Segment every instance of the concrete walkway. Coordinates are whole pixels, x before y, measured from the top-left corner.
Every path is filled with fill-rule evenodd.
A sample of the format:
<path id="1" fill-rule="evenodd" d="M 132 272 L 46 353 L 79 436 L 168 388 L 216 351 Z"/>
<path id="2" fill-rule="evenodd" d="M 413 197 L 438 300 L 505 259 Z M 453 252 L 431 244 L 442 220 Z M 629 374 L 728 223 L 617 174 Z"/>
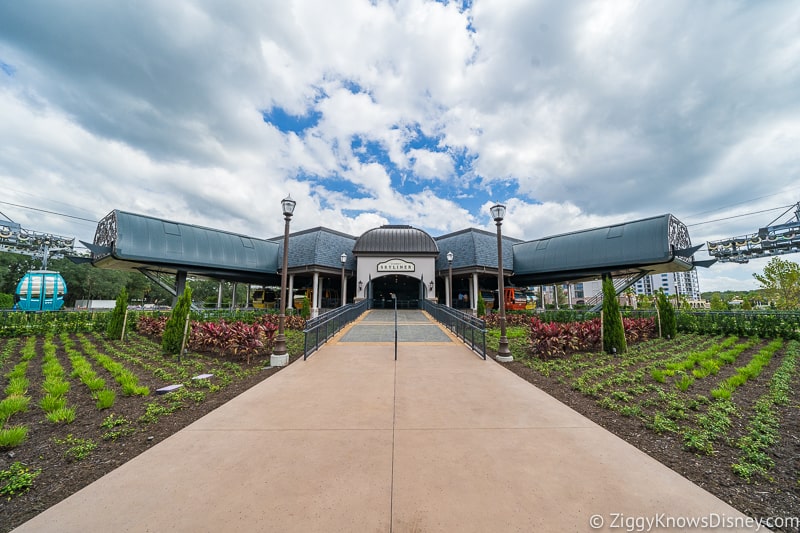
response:
<path id="1" fill-rule="evenodd" d="M 384 342 L 388 314 L 372 312 L 305 361 L 297 362 L 18 528 L 18 532 L 173 531 L 426 532 L 589 531 L 602 520 L 605 531 L 642 531 L 631 520 L 672 520 L 703 519 L 744 520 L 738 511 L 495 363 L 481 358 L 416 312 L 404 324 L 428 330 L 434 341 L 400 343 L 397 362 L 392 342 Z"/>

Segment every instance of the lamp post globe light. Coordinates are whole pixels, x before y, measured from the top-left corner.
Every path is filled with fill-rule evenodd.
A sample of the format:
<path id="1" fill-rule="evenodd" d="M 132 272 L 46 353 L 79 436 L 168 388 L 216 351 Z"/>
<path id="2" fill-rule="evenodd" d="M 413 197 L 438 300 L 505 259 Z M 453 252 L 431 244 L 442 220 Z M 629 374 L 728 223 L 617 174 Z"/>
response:
<path id="1" fill-rule="evenodd" d="M 501 330 L 497 355 L 496 360 L 500 362 L 509 362 L 513 361 L 513 357 L 510 352 L 507 337 L 506 326 L 503 265 L 503 252 L 502 245 L 501 226 L 505 213 L 506 209 L 503 204 L 496 204 L 489 209 L 497 227 L 498 272 L 499 321 Z"/>
<path id="2" fill-rule="evenodd" d="M 454 257 L 453 251 L 449 251 L 446 256 L 448 263 L 448 291 L 447 298 L 448 296 L 447 306 L 450 308 L 453 297 L 452 292 L 453 294 L 452 275 L 452 264 Z"/>
<path id="3" fill-rule="evenodd" d="M 340 257 L 342 267 L 341 280 L 341 306 L 344 306 L 346 304 L 346 300 L 345 269 L 345 264 L 347 260 L 347 256 L 346 253 L 342 253 Z"/>
<path id="4" fill-rule="evenodd" d="M 277 335 L 275 339 L 274 347 L 270 359 L 270 366 L 287 366 L 289 357 L 287 352 L 285 330 L 285 318 L 287 294 L 287 280 L 289 235 L 290 221 L 297 203 L 289 196 L 281 201 L 285 224 L 283 254 L 283 260 L 281 276 L 281 285 L 280 310 Z"/>

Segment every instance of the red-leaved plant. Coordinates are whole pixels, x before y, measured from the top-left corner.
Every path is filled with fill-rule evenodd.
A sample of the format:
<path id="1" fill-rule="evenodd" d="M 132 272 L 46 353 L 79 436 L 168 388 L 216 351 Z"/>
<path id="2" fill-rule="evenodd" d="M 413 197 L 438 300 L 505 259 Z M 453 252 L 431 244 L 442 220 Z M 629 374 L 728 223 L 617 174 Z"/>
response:
<path id="1" fill-rule="evenodd" d="M 249 363 L 252 357 L 264 353 L 268 353 L 272 350 L 275 333 L 278 327 L 267 321 L 262 321 L 251 324 L 240 322 L 229 323 L 223 320 L 217 322 L 193 322 L 189 345 L 193 350 L 206 350 L 223 355 L 230 355 L 242 357 Z"/>
<path id="2" fill-rule="evenodd" d="M 534 316 L 530 321 L 530 344 L 531 353 L 542 358 L 560 357 L 572 352 L 585 351 L 595 351 L 601 349 L 601 319 L 597 318 L 581 322 L 559 323 L 555 322 L 547 323 L 542 322 L 539 318 Z M 629 343 L 645 340 L 655 336 L 656 327 L 654 318 L 624 318 L 623 323 L 625 329 L 626 339 Z"/>

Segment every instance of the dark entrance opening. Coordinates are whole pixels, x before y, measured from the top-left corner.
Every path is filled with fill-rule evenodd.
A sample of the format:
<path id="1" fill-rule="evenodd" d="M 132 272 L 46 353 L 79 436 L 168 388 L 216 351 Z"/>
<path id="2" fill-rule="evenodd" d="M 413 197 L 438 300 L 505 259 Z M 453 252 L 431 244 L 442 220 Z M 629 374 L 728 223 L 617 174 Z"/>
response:
<path id="1" fill-rule="evenodd" d="M 416 309 L 420 308 L 421 303 L 420 299 L 421 285 L 418 279 L 402 275 L 388 275 L 372 280 L 372 308 L 394 308 L 394 302 L 391 295 L 393 293 L 396 295 L 398 308 L 407 309 Z"/>

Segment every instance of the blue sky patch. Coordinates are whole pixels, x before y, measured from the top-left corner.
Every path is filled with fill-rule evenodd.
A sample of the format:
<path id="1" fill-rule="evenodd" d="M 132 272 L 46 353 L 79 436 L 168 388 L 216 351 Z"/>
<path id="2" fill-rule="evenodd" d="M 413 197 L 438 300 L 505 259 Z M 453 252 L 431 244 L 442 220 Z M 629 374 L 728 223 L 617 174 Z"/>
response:
<path id="1" fill-rule="evenodd" d="M 15 74 L 16 70 L 16 68 L 11 65 L 6 63 L 1 60 L 0 61 L 0 70 L 6 74 L 7 75 L 11 77 Z"/>
<path id="2" fill-rule="evenodd" d="M 293 132 L 299 135 L 307 130 L 316 126 L 322 117 L 322 113 L 318 111 L 312 111 L 305 115 L 300 116 L 287 113 L 283 108 L 276 106 L 268 111 L 262 111 L 262 117 L 265 122 L 271 124 L 284 133 Z"/>

